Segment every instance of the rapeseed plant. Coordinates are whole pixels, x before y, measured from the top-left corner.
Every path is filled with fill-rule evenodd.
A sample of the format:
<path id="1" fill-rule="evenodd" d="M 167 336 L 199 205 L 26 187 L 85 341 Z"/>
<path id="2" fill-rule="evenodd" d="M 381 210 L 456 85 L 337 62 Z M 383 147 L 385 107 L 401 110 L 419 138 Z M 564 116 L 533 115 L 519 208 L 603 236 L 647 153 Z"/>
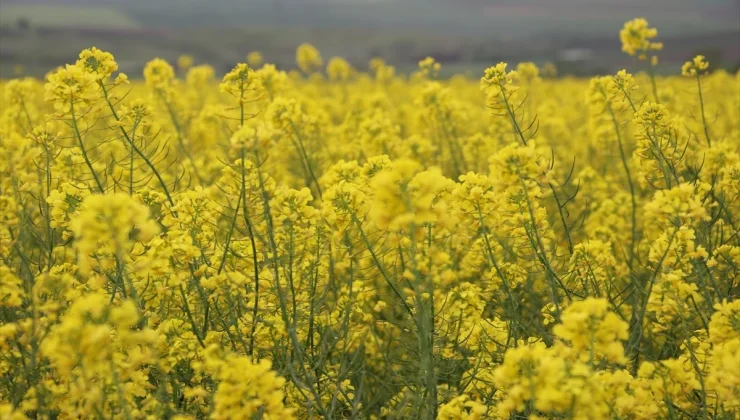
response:
<path id="1" fill-rule="evenodd" d="M 146 64 L 142 81 L 129 81 L 110 53 L 94 48 L 81 52 L 76 62 L 50 72 L 45 82 L 27 78 L 0 82 L 3 100 L 0 124 L 0 412 L 3 418 L 400 418 L 479 419 L 490 418 L 737 418 L 740 414 L 740 126 L 738 76 L 714 70 L 701 55 L 684 64 L 681 77 L 657 77 L 651 72 L 661 46 L 646 20 L 628 21 L 619 35 L 626 53 L 651 62 L 647 74 L 626 71 L 587 80 L 555 78 L 555 66 L 495 64 L 477 82 L 460 77 L 440 80 L 441 64 L 430 57 L 419 62 L 419 70 L 406 78 L 380 59 L 373 59 L 366 74 L 336 56 L 324 68 L 320 52 L 306 43 L 295 54 L 302 74 L 282 72 L 254 51 L 217 82 L 214 69 L 183 55 L 175 67 L 158 58 Z"/>

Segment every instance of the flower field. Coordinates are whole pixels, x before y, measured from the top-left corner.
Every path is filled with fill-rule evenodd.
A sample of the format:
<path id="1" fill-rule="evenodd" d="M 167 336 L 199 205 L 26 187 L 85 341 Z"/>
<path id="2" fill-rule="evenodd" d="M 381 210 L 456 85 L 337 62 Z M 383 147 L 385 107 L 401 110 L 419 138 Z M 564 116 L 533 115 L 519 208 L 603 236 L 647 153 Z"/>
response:
<path id="1" fill-rule="evenodd" d="M 590 80 L 558 77 L 553 66 L 493 64 L 477 81 L 461 76 L 439 79 L 440 64 L 428 57 L 412 75 L 401 75 L 379 58 L 361 72 L 339 57 L 324 62 L 318 50 L 305 43 L 296 52 L 299 71 L 280 71 L 255 52 L 223 77 L 183 56 L 174 67 L 160 58 L 147 63 L 141 79 L 121 74 L 112 54 L 91 47 L 41 81 L 30 78 L 0 81 L 0 418 L 244 419 L 341 418 L 407 419 L 568 418 L 587 419 L 740 418 L 740 115 L 740 75 L 713 70 L 702 56 L 688 60 L 678 76 L 653 75 L 662 44 L 644 19 L 634 19 L 620 33 L 624 52 L 634 57 L 634 68 Z"/>

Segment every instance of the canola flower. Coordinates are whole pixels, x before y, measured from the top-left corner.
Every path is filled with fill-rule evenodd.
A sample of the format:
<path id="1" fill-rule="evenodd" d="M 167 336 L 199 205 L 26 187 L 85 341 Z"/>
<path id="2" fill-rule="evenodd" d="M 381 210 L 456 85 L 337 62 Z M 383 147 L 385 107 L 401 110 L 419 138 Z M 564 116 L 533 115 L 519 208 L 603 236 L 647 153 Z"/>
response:
<path id="1" fill-rule="evenodd" d="M 0 120 L 0 414 L 4 418 L 67 418 L 280 419 L 303 418 L 576 419 L 733 418 L 740 416 L 740 161 L 740 76 L 714 70 L 702 55 L 687 61 L 678 77 L 658 77 L 628 69 L 588 80 L 556 79 L 554 66 L 492 64 L 479 80 L 439 79 L 440 63 L 429 57 L 419 62 L 419 70 L 406 78 L 381 59 L 373 59 L 366 74 L 337 56 L 324 64 L 318 49 L 304 43 L 295 54 L 303 75 L 284 73 L 255 52 L 219 79 L 214 69 L 183 55 L 175 67 L 160 58 L 146 64 L 141 82 L 120 73 L 113 54 L 92 47 L 42 81 L 26 78 L 0 82 L 3 105 Z M 625 53 L 643 58 L 660 50 L 655 29 L 641 18 L 627 23 L 620 34 Z"/>

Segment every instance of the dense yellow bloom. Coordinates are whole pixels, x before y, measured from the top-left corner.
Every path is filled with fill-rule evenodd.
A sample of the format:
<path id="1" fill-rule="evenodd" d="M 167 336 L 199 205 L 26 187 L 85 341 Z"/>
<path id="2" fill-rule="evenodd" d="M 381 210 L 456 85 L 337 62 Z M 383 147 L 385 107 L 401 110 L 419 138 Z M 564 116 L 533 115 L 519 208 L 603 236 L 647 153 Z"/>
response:
<path id="1" fill-rule="evenodd" d="M 81 209 L 78 216 L 73 220 L 70 226 L 75 238 L 75 244 L 78 254 L 78 264 L 83 271 L 90 267 L 90 258 L 94 255 L 104 258 L 101 254 L 108 254 L 119 263 L 123 263 L 125 256 L 131 249 L 135 241 L 147 241 L 159 232 L 158 226 L 149 217 L 149 208 L 135 201 L 128 195 L 120 193 L 109 195 L 90 195 L 81 204 Z"/>
<path id="2" fill-rule="evenodd" d="M 231 357 L 225 358 L 223 365 L 219 367 L 217 377 L 219 384 L 213 397 L 214 401 L 214 409 L 211 415 L 212 419 L 250 419 L 257 415 L 266 419 L 293 419 L 292 410 L 286 408 L 283 403 L 284 395 L 283 388 L 285 380 L 277 376 L 271 369 L 271 364 L 267 359 L 255 364 L 245 357 Z"/>
<path id="3" fill-rule="evenodd" d="M 615 314 L 608 311 L 608 300 L 589 298 L 588 299 L 574 303 L 567 308 L 561 316 L 561 324 L 555 326 L 553 331 L 556 336 L 567 341 L 574 350 L 590 363 L 594 363 L 601 357 L 610 362 L 622 364 L 626 362 L 622 342 L 628 338 L 627 323 L 623 321 Z"/>
<path id="4" fill-rule="evenodd" d="M 0 307 L 16 307 L 21 306 L 24 294 L 22 286 L 22 280 L 15 275 L 13 273 L 10 269 L 4 265 L 0 265 L 0 275 L 3 280 L 0 286 Z"/>
<path id="5" fill-rule="evenodd" d="M 686 64 L 683 77 L 635 73 L 632 67 L 591 79 L 555 78 L 555 68 L 522 61 L 513 72 L 505 62 L 487 68 L 480 80 L 439 77 L 440 63 L 428 57 L 407 77 L 379 58 L 364 72 L 335 56 L 324 69 L 319 51 L 305 43 L 295 54 L 300 71 L 285 72 L 254 53 L 226 73 L 183 57 L 175 68 L 157 58 L 129 81 L 110 54 L 92 47 L 48 75 L 46 83 L 30 78 L 0 82 L 0 414 L 4 418 L 429 418 L 451 419 L 570 418 L 575 419 L 734 418 L 740 409 L 740 328 L 737 286 L 740 282 L 740 129 L 738 75 L 709 70 L 702 56 Z M 659 49 L 655 30 L 640 18 L 626 24 L 621 36 L 626 53 L 646 57 Z"/>
<path id="6" fill-rule="evenodd" d="M 48 81 L 45 86 L 45 100 L 53 103 L 55 109 L 63 113 L 68 113 L 74 108 L 82 108 L 87 107 L 94 103 L 98 97 L 97 73 L 88 72 L 78 65 L 68 65 L 49 76 Z"/>
<path id="7" fill-rule="evenodd" d="M 75 300 L 62 322 L 54 326 L 41 346 L 41 352 L 61 375 L 61 386 L 52 386 L 50 390 L 58 400 L 56 407 L 68 416 L 84 416 L 91 412 L 100 411 L 122 413 L 130 410 L 134 400 L 145 395 L 146 373 L 155 361 L 154 346 L 158 334 L 148 328 L 134 329 L 140 318 L 136 305 L 130 299 L 111 306 L 105 293 L 92 293 Z M 120 398 L 116 400 L 107 399 L 107 393 L 117 392 Z"/>
<path id="8" fill-rule="evenodd" d="M 371 187 L 374 193 L 374 204 L 370 211 L 370 216 L 379 227 L 395 231 L 410 229 L 412 225 L 421 225 L 440 222 L 444 224 L 447 218 L 445 203 L 437 201 L 438 196 L 451 186 L 451 180 L 446 179 L 437 170 L 419 172 L 418 163 L 410 160 L 398 160 L 392 164 L 389 170 L 382 172 L 374 177 L 371 183 Z"/>
<path id="9" fill-rule="evenodd" d="M 661 190 L 656 192 L 652 200 L 644 206 L 646 214 L 655 223 L 668 223 L 676 225 L 697 223 L 701 221 L 706 221 L 708 216 L 706 207 L 700 201 L 701 194 L 696 194 L 707 190 L 709 186 L 703 185 L 696 186 L 687 183 L 683 183 L 669 190 Z"/>
<path id="10" fill-rule="evenodd" d="M 462 395 L 441 406 L 437 418 L 447 420 L 459 420 L 466 419 L 475 420 L 484 418 L 487 411 L 486 406 L 469 398 L 467 395 Z"/>
<path id="11" fill-rule="evenodd" d="M 710 335 L 710 340 L 716 345 L 735 339 L 740 338 L 740 301 L 736 301 L 730 302 L 725 302 L 715 305 L 716 312 L 713 314 L 709 323 Z"/>

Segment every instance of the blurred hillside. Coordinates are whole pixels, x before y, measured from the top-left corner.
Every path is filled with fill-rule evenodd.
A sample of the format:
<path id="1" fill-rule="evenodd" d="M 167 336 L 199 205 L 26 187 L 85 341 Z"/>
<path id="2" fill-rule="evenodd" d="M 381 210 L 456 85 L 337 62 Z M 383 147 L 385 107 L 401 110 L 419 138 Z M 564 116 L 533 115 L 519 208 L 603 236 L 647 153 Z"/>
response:
<path id="1" fill-rule="evenodd" d="M 137 77 L 146 61 L 156 56 L 174 61 L 179 54 L 192 54 L 198 63 L 208 62 L 222 72 L 243 59 L 249 51 L 261 50 L 267 60 L 285 68 L 293 67 L 295 46 L 308 41 L 319 47 L 326 58 L 335 55 L 343 56 L 362 69 L 371 57 L 380 56 L 404 70 L 413 68 L 418 60 L 430 55 L 441 61 L 448 72 L 470 71 L 476 76 L 487 65 L 503 60 L 514 63 L 524 60 L 555 62 L 563 73 L 583 75 L 611 71 L 631 64 L 631 59 L 620 53 L 618 34 L 623 22 L 637 16 L 644 16 L 657 28 L 666 47 L 661 56 L 661 72 L 676 72 L 684 60 L 697 53 L 705 53 L 713 65 L 734 69 L 740 64 L 740 0 L 497 0 L 23 0 L 0 0 L 0 77 L 11 76 L 15 64 L 21 64 L 27 74 L 39 76 L 55 66 L 71 61 L 81 49 L 94 45 L 114 53 L 125 72 Z"/>

